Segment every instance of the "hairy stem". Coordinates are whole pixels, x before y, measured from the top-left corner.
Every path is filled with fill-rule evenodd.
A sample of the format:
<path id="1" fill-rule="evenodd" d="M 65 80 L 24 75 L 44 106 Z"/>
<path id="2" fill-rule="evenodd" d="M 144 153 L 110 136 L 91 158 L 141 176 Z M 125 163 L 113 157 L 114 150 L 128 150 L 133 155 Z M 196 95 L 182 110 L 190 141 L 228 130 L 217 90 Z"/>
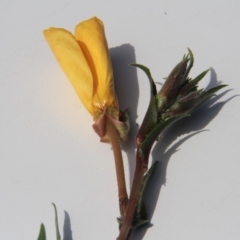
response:
<path id="1" fill-rule="evenodd" d="M 130 230 L 134 215 L 139 196 L 140 191 L 143 179 L 144 173 L 146 172 L 146 168 L 144 167 L 143 160 L 139 153 L 139 151 L 137 151 L 136 158 L 136 165 L 133 182 L 131 190 L 130 196 L 127 207 L 126 215 L 123 221 L 119 236 L 118 236 L 117 240 L 126 240 L 128 236 Z"/>
<path id="2" fill-rule="evenodd" d="M 112 123 L 108 118 L 106 122 L 107 132 L 111 142 L 114 155 L 116 172 L 117 178 L 118 189 L 119 205 L 120 213 L 123 218 L 124 218 L 126 214 L 126 210 L 128 202 L 128 197 L 126 189 L 125 177 L 124 172 L 124 168 L 120 143 L 117 131 L 116 130 Z"/>

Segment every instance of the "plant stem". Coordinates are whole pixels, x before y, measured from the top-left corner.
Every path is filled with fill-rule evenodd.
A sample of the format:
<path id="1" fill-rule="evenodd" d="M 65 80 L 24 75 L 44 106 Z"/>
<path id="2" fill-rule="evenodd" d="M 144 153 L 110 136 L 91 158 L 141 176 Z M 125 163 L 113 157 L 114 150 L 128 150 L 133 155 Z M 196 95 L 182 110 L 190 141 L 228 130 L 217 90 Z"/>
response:
<path id="1" fill-rule="evenodd" d="M 146 168 L 144 166 L 142 156 L 140 155 L 138 150 L 137 149 L 136 160 L 136 164 L 133 182 L 131 190 L 130 196 L 127 207 L 126 215 L 123 221 L 119 236 L 118 236 L 117 240 L 126 240 L 128 236 L 130 230 L 134 215 L 137 203 L 139 196 L 140 191 L 143 179 L 144 173 L 146 172 Z"/>
<path id="2" fill-rule="evenodd" d="M 119 206 L 121 216 L 124 218 L 126 214 L 126 210 L 128 201 L 128 195 L 127 195 L 125 179 L 124 168 L 120 143 L 117 131 L 111 121 L 107 118 L 106 124 L 107 132 L 111 142 L 114 155 L 116 172 L 118 188 Z"/>

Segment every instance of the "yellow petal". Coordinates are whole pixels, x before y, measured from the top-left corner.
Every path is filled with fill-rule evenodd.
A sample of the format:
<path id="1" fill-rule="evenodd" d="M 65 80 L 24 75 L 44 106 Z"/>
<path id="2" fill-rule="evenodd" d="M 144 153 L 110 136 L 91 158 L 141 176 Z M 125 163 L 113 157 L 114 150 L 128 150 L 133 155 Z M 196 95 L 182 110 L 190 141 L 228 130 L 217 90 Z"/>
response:
<path id="1" fill-rule="evenodd" d="M 89 112 L 94 116 L 94 111 L 92 99 L 93 97 L 93 78 L 92 73 L 87 62 L 79 45 L 73 35 L 69 32 L 64 29 L 58 28 L 51 28 L 44 31 L 44 35 L 59 64 L 69 79 L 78 95 L 80 99 Z"/>
<path id="2" fill-rule="evenodd" d="M 82 22 L 76 26 L 75 31 L 75 37 L 79 44 L 88 63 L 93 75 L 94 86 L 93 105 L 99 105 L 99 107 L 107 106 L 118 107 L 117 99 L 115 95 L 113 79 L 113 73 L 111 61 L 110 56 L 108 51 L 108 47 L 105 35 L 104 28 L 102 21 L 95 17 L 88 20 Z"/>

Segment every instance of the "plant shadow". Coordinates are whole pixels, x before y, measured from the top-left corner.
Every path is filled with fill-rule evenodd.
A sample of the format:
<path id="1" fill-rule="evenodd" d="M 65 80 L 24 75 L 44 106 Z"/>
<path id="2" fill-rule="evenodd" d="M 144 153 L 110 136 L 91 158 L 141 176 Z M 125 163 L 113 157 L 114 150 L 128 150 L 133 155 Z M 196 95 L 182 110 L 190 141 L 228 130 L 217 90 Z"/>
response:
<path id="1" fill-rule="evenodd" d="M 178 151 L 179 146 L 192 137 L 203 132 L 209 130 L 203 130 L 219 113 L 225 104 L 229 101 L 236 96 L 231 97 L 225 101 L 216 102 L 221 98 L 227 93 L 232 90 L 227 90 L 222 93 L 207 101 L 192 114 L 191 117 L 184 118 L 180 120 L 174 124 L 162 134 L 159 140 L 155 145 L 152 151 L 152 157 L 153 161 L 152 164 L 159 159 L 159 163 L 157 167 L 153 177 L 150 181 L 151 181 L 149 187 L 146 192 L 145 201 L 147 207 L 149 223 L 150 222 L 154 213 L 161 190 L 161 188 L 166 182 L 166 177 L 167 167 L 170 159 L 173 154 Z M 133 231 L 131 239 L 138 240 L 142 240 L 148 229 L 152 224 L 150 223 L 140 227 L 135 231 Z M 208 89 L 221 83 L 217 80 L 217 75 L 215 71 L 211 67 L 210 72 L 210 81 L 206 89 Z M 189 134 L 187 136 L 182 138 L 181 140 L 177 140 L 177 138 L 185 134 Z M 172 144 L 172 145 L 169 149 L 168 147 Z"/>
<path id="2" fill-rule="evenodd" d="M 73 240 L 72 235 L 71 224 L 70 217 L 67 211 L 64 211 L 65 215 L 63 229 L 63 240 Z"/>
<path id="3" fill-rule="evenodd" d="M 120 109 L 124 111 L 127 110 L 129 114 L 130 118 L 130 129 L 126 143 L 123 145 L 122 149 L 126 152 L 128 160 L 129 170 L 129 183 L 131 187 L 131 179 L 132 181 L 135 165 L 135 147 L 134 140 L 138 127 L 136 124 L 137 114 L 137 110 L 139 95 L 139 88 L 137 76 L 137 71 L 135 67 L 128 66 L 131 63 L 136 63 L 135 51 L 134 47 L 129 44 L 123 44 L 123 45 L 112 48 L 109 49 L 112 62 L 115 81 L 114 80 L 115 87 L 115 91 L 118 98 L 119 102 Z"/>

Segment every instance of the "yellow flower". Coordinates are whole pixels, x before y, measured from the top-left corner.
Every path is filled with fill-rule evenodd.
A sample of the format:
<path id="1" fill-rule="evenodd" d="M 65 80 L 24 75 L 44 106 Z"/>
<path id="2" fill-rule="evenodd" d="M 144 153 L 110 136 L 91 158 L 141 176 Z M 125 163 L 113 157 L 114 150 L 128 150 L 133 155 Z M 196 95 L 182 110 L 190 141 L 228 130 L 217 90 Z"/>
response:
<path id="1" fill-rule="evenodd" d="M 96 17 L 82 22 L 75 27 L 75 35 L 64 29 L 51 27 L 47 30 L 44 30 L 44 35 L 59 64 L 69 79 L 83 104 L 93 117 L 99 112 L 108 107 L 112 107 L 118 109 L 118 104 L 114 89 L 112 65 L 108 50 L 108 46 L 104 30 L 104 26 L 101 20 Z"/>
<path id="2" fill-rule="evenodd" d="M 96 123 L 92 126 L 103 142 L 109 142 L 109 137 L 106 128 L 107 122 L 111 122 L 117 131 L 118 135 L 121 140 L 125 140 L 129 129 L 128 118 L 126 114 L 119 111 L 118 102 L 114 90 L 113 75 L 113 71 L 103 24 L 97 17 L 93 17 L 78 24 L 75 29 L 75 35 L 64 29 L 51 27 L 43 32 L 46 39 L 58 62 L 69 79 L 83 104 L 93 117 L 95 122 Z"/>

